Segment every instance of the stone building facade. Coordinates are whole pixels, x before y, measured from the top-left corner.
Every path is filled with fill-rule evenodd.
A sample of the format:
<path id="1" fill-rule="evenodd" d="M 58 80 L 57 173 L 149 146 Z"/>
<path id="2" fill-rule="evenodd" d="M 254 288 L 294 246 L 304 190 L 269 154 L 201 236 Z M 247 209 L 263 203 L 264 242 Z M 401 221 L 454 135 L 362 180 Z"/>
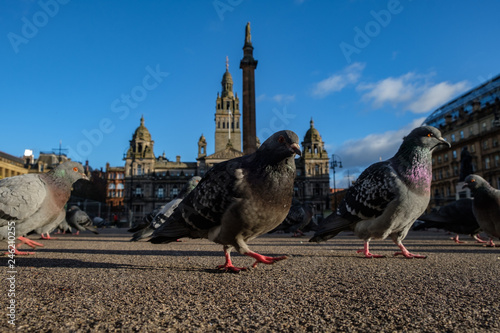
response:
<path id="1" fill-rule="evenodd" d="M 430 207 L 440 206 L 462 197 L 470 196 L 470 193 L 462 189 L 462 180 L 469 173 L 475 173 L 486 179 L 494 187 L 500 190 L 500 75 L 473 89 L 444 105 L 431 114 L 423 123 L 439 128 L 445 139 L 451 143 L 451 148 L 441 148 L 433 153 L 433 179 L 431 187 L 431 200 Z"/>
<path id="2" fill-rule="evenodd" d="M 28 169 L 25 168 L 24 161 L 23 159 L 11 155 L 0 151 L 0 179 L 24 174 L 28 173 Z"/>

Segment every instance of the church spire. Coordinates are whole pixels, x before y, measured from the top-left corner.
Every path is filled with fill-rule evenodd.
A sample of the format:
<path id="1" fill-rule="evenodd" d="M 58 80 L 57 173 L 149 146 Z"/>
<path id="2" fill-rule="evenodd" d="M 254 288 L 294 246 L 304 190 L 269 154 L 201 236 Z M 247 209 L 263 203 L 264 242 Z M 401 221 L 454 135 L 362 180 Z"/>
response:
<path id="1" fill-rule="evenodd" d="M 223 75 L 222 82 L 221 81 L 222 87 L 221 97 L 233 97 L 233 80 L 231 75 L 228 69 L 229 67 L 229 61 L 227 55 L 226 57 L 226 71 Z"/>

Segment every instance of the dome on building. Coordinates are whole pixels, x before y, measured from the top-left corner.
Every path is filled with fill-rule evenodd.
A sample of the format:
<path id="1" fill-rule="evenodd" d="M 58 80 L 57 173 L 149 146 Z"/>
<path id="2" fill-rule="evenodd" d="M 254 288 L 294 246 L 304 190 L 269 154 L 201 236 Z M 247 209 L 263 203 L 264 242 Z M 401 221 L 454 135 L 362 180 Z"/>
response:
<path id="1" fill-rule="evenodd" d="M 149 131 L 144 125 L 144 119 L 142 115 L 141 117 L 141 121 L 140 125 L 135 131 L 133 135 L 133 140 L 139 140 L 148 141 L 152 141 L 150 132 Z"/>
<path id="2" fill-rule="evenodd" d="M 310 128 L 306 133 L 304 137 L 304 142 L 302 143 L 309 143 L 321 141 L 319 142 L 323 141 L 322 140 L 318 130 L 315 128 L 314 127 L 314 123 L 313 119 L 311 119 L 310 124 Z"/>

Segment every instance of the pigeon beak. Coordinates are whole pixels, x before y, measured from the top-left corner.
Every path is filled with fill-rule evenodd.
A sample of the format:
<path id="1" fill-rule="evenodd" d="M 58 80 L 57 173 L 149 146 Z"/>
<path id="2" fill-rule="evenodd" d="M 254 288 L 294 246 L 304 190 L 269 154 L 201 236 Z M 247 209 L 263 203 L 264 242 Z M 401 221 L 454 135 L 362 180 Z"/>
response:
<path id="1" fill-rule="evenodd" d="M 290 151 L 300 156 L 301 156 L 301 152 L 300 147 L 297 143 L 294 143 L 290 145 Z"/>
<path id="2" fill-rule="evenodd" d="M 464 186 L 463 184 L 462 189 L 469 188 L 469 184 L 468 183 L 464 183 Z"/>
<path id="3" fill-rule="evenodd" d="M 441 137 L 437 139 L 441 142 L 437 145 L 447 145 L 449 149 L 450 147 L 451 149 L 451 144 L 443 138 Z"/>
<path id="4" fill-rule="evenodd" d="M 84 173 L 80 173 L 80 174 L 82 177 L 82 179 L 86 180 L 90 180 L 89 179 Z"/>

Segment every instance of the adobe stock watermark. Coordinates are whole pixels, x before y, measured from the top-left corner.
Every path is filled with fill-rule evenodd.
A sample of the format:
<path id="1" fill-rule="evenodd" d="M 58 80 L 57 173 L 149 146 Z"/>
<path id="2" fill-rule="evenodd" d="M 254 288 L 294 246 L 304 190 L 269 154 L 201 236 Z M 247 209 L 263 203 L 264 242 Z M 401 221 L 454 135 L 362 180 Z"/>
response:
<path id="1" fill-rule="evenodd" d="M 160 66 L 158 63 L 155 68 L 148 66 L 145 69 L 147 73 L 143 78 L 141 84 L 133 87 L 128 94 L 122 93 L 120 97 L 113 100 L 110 106 L 111 112 L 117 114 L 120 120 L 124 120 L 130 115 L 130 110 L 138 107 L 140 103 L 144 101 L 147 97 L 149 92 L 157 88 L 170 73 L 160 71 Z M 112 119 L 108 118 L 102 118 L 96 127 L 90 130 L 84 129 L 81 132 L 86 139 L 79 141 L 75 148 L 68 147 L 69 156 L 74 160 L 81 161 L 92 153 L 93 149 L 102 143 L 105 135 L 109 135 L 114 131 L 116 127 Z"/>
<path id="2" fill-rule="evenodd" d="M 268 127 L 263 128 L 259 130 L 258 137 L 263 141 L 270 137 L 271 135 L 289 125 L 292 119 L 296 118 L 296 115 L 291 113 L 287 113 L 287 109 L 285 105 L 281 111 L 275 108 L 274 107 L 272 111 L 274 115 L 271 119 Z"/>
<path id="3" fill-rule="evenodd" d="M 34 13 L 30 21 L 30 19 L 24 16 L 21 18 L 22 23 L 20 35 L 13 32 L 8 32 L 7 37 L 15 53 L 19 53 L 19 46 L 22 44 L 26 44 L 38 34 L 39 30 L 47 25 L 50 19 L 54 17 L 59 13 L 60 5 L 65 5 L 71 0 L 41 0 L 36 3 L 40 6 L 40 10 Z"/>
<path id="4" fill-rule="evenodd" d="M 231 12 L 235 9 L 236 6 L 240 5 L 243 1 L 244 0 L 213 0 L 212 4 L 220 20 L 223 21 L 224 19 L 224 13 L 228 11 Z"/>
<path id="5" fill-rule="evenodd" d="M 363 29 L 357 26 L 353 28 L 355 34 L 353 38 L 353 44 L 342 41 L 339 46 L 348 64 L 352 62 L 351 56 L 354 54 L 358 54 L 370 44 L 372 40 L 380 34 L 383 28 L 386 28 L 391 22 L 393 16 L 401 13 L 404 9 L 399 0 L 389 0 L 387 4 L 387 9 L 383 9 L 378 11 L 371 10 L 370 15 L 374 18 L 364 25 Z"/>

